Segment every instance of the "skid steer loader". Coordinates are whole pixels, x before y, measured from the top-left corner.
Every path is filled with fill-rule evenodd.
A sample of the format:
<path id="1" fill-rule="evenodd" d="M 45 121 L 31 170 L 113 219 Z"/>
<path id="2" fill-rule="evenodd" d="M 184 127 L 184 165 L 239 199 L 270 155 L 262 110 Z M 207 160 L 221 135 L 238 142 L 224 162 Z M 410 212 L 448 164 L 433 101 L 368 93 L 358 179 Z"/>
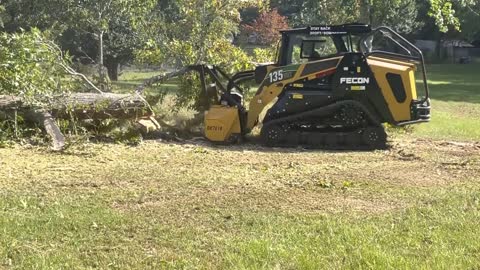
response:
<path id="1" fill-rule="evenodd" d="M 373 29 L 368 25 L 358 24 L 348 24 L 329 26 L 314 26 L 283 31 L 276 63 L 258 66 L 255 70 L 246 71 L 230 76 L 217 67 L 204 65 L 189 67 L 199 72 L 203 90 L 212 102 L 205 114 L 204 123 L 205 137 L 212 142 L 223 143 L 230 143 L 242 140 L 256 125 L 261 125 L 261 139 L 267 146 L 300 146 L 312 148 L 341 149 L 378 149 L 386 147 L 387 136 L 382 124 L 387 123 L 397 126 L 426 122 L 430 121 L 430 101 L 424 59 L 421 51 L 408 41 L 390 28 L 384 27 Z M 250 101 L 247 109 L 240 84 L 248 80 L 255 80 L 259 85 L 258 90 Z M 417 93 L 416 80 L 416 73 L 421 74 L 423 85 L 422 97 Z"/>

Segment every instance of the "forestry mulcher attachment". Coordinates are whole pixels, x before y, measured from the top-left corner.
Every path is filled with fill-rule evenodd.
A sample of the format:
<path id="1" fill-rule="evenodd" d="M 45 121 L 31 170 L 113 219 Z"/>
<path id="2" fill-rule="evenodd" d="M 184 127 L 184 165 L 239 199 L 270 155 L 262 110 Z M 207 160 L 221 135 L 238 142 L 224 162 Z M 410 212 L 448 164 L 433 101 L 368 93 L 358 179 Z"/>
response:
<path id="1" fill-rule="evenodd" d="M 217 67 L 204 65 L 188 67 L 199 72 L 203 90 L 210 101 L 210 106 L 205 114 L 204 127 L 205 137 L 212 142 L 223 143 L 232 143 L 240 140 L 256 126 L 261 124 L 261 138 L 267 146 L 301 146 L 309 148 L 344 149 L 385 149 L 387 136 L 382 124 L 387 123 L 394 126 L 401 126 L 430 121 L 430 104 L 424 59 L 421 51 L 411 43 L 391 29 L 386 27 L 374 29 L 367 25 L 357 24 L 331 26 L 318 26 L 282 31 L 282 37 L 277 63 L 259 66 L 254 70 L 237 73 L 231 77 Z M 260 86 L 250 102 L 247 111 L 240 83 L 248 80 L 255 80 Z M 417 94 L 415 74 L 418 66 L 421 68 L 420 72 L 423 82 L 423 97 Z"/>

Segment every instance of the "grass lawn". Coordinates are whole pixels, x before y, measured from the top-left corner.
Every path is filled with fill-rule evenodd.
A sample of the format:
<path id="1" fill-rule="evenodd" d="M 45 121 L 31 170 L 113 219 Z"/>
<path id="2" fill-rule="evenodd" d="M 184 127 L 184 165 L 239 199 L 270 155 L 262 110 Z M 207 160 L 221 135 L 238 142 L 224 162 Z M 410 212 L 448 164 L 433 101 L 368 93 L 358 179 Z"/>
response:
<path id="1" fill-rule="evenodd" d="M 421 137 L 441 139 L 466 140 L 480 141 L 480 64 L 473 64 L 469 65 L 432 65 L 427 68 L 432 100 L 432 122 L 425 125 L 419 125 L 415 127 L 415 133 Z"/>
<path id="2" fill-rule="evenodd" d="M 391 150 L 372 152 L 329 152 L 267 149 L 252 145 L 235 146 L 230 148 L 148 142 L 137 147 L 89 144 L 72 148 L 62 155 L 50 153 L 38 148 L 1 149 L 0 192 L 0 266 L 13 269 L 90 268 L 149 269 L 153 268 L 220 269 L 279 269 L 438 268 L 475 269 L 480 267 L 480 237 L 478 226 L 480 215 L 480 145 L 400 140 Z"/>
<path id="3" fill-rule="evenodd" d="M 271 149 L 252 144 L 233 146 L 212 146 L 205 142 L 169 143 L 158 141 L 147 141 L 136 147 L 114 144 L 95 144 L 73 145 L 63 154 L 52 153 L 43 148 L 19 146 L 0 150 L 0 269 L 348 269 L 480 269 L 480 160 L 479 79 L 474 73 L 480 71 L 480 65 L 464 66 L 429 66 L 434 116 L 432 123 L 417 126 L 411 135 L 393 135 L 391 150 L 369 152 L 350 152 L 310 151 L 299 149 Z M 140 75 L 124 74 L 122 83 L 134 85 L 140 82 Z"/>

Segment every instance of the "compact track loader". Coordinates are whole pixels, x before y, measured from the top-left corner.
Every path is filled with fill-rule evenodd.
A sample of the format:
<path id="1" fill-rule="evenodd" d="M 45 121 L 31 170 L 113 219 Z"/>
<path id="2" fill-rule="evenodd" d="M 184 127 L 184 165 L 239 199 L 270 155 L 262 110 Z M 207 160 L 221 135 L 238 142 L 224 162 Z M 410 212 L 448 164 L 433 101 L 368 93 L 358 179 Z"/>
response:
<path id="1" fill-rule="evenodd" d="M 267 146 L 302 146 L 312 148 L 341 149 L 374 149 L 385 148 L 387 136 L 384 130 L 383 123 L 400 126 L 430 121 L 430 104 L 424 59 L 421 51 L 408 41 L 390 28 L 384 27 L 373 29 L 369 25 L 355 24 L 331 26 L 318 26 L 282 31 L 282 38 L 276 63 L 260 66 L 254 70 L 237 73 L 231 77 L 217 67 L 203 65 L 189 67 L 199 72 L 204 92 L 212 102 L 205 114 L 205 137 L 212 142 L 231 143 L 240 140 L 256 126 L 261 124 L 261 139 Z M 240 84 L 248 80 L 254 80 L 260 85 L 247 110 Z M 423 97 L 418 97 L 415 74 L 420 73 L 423 80 Z"/>

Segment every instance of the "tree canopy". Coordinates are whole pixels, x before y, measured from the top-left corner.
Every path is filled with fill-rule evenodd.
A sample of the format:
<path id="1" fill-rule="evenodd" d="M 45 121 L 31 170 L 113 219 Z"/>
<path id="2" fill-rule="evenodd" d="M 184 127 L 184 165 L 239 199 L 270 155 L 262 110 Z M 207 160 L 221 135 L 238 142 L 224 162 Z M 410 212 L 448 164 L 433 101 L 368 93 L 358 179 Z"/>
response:
<path id="1" fill-rule="evenodd" d="M 297 27 L 315 24 L 336 24 L 357 22 L 368 23 L 374 26 L 387 25 L 405 34 L 419 38 L 430 38 L 435 35 L 445 38 L 452 37 L 473 41 L 480 38 L 480 27 L 478 23 L 480 7 L 479 1 L 472 0 L 295 0 L 141 0 L 4 0 L 0 6 L 0 25 L 6 33 L 16 33 L 36 28 L 48 32 L 50 37 L 77 59 L 87 58 L 93 63 L 97 64 L 100 82 L 104 81 L 103 65 L 107 68 L 109 77 L 115 81 L 118 77 L 118 68 L 120 64 L 138 62 L 158 65 L 165 64 L 174 67 L 205 62 L 220 65 L 232 71 L 249 68 L 255 60 L 239 45 L 238 40 L 242 31 L 259 35 L 261 44 L 272 44 L 279 37 L 277 30 L 287 26 Z"/>

